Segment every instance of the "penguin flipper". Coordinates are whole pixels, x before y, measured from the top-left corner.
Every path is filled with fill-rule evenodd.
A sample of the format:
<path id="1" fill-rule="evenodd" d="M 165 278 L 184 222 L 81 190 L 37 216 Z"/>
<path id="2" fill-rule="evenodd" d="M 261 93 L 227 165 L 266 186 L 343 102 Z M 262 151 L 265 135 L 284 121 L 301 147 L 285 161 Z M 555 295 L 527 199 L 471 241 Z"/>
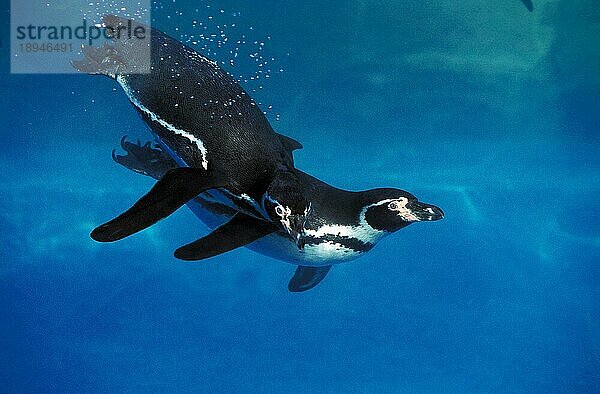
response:
<path id="1" fill-rule="evenodd" d="M 147 194 L 140 199 L 128 210 L 114 219 L 98 227 L 91 233 L 91 237 L 98 242 L 113 242 L 134 234 L 152 225 L 171 214 L 199 194 L 210 189 L 225 186 L 218 184 L 209 175 L 206 170 L 195 168 L 177 168 L 167 171 L 164 175 Z"/>
<path id="2" fill-rule="evenodd" d="M 288 288 L 290 292 L 303 292 L 312 289 L 322 281 L 330 270 L 332 266 L 314 267 L 299 266 L 289 283 Z"/>
<path id="3" fill-rule="evenodd" d="M 174 253 L 175 257 L 182 260 L 191 261 L 197 261 L 216 256 L 249 244 L 280 229 L 272 223 L 238 212 L 230 221 L 220 226 L 208 235 L 178 249 Z"/>

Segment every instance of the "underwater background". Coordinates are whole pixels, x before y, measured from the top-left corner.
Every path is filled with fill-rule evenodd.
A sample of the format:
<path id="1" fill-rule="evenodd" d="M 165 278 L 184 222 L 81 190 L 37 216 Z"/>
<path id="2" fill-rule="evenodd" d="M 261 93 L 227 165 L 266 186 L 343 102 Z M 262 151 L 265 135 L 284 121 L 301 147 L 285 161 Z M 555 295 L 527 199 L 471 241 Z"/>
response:
<path id="1" fill-rule="evenodd" d="M 200 20 L 219 35 L 218 24 L 237 25 L 224 33 L 233 40 L 245 33 L 250 54 L 258 47 L 274 66 L 272 78 L 256 81 L 258 66 L 247 54 L 232 66 L 229 51 L 209 42 L 210 56 L 249 81 L 244 85 L 268 113 L 274 128 L 305 145 L 295 154 L 297 167 L 338 187 L 355 190 L 397 186 L 445 209 L 446 219 L 425 225 L 415 224 L 387 238 L 361 259 L 334 267 L 322 284 L 303 294 L 288 293 L 287 284 L 296 267 L 241 249 L 200 263 L 184 263 L 172 257 L 173 250 L 208 231 L 187 208 L 141 233 L 115 244 L 99 244 L 90 239 L 89 231 L 128 207 L 151 187 L 153 180 L 128 171 L 113 162 L 110 155 L 123 135 L 146 142 L 151 135 L 121 90 L 108 78 L 79 75 L 10 75 L 9 2 L 3 1 L 1 22 L 0 123 L 0 392 L 153 392 L 157 391 L 278 392 L 599 392 L 600 348 L 599 290 L 600 273 L 600 9 L 594 0 L 537 0 L 531 13 L 518 1 L 286 1 L 166 1 L 153 3 L 154 26 L 182 40 L 195 33 Z"/>

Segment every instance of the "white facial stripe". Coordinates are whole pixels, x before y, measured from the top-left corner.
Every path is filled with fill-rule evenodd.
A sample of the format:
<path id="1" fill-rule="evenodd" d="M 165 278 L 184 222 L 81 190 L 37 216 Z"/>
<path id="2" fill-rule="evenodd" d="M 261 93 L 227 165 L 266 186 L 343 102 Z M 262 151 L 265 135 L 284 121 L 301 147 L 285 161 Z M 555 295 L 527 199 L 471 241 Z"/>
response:
<path id="1" fill-rule="evenodd" d="M 178 129 L 155 114 L 148 109 L 137 100 L 123 76 L 119 75 L 116 79 L 119 84 L 120 84 L 131 102 L 138 108 L 149 116 L 151 120 L 156 122 L 170 131 L 187 139 L 196 145 L 202 156 L 202 166 L 206 171 L 208 168 L 207 150 L 202 141 L 190 133 L 184 130 Z"/>
<path id="2" fill-rule="evenodd" d="M 401 198 L 388 201 L 388 207 L 392 212 L 396 212 L 398 216 L 401 216 L 403 220 L 410 222 L 417 221 L 421 220 L 407 207 L 409 201 L 406 197 L 401 197 Z"/>

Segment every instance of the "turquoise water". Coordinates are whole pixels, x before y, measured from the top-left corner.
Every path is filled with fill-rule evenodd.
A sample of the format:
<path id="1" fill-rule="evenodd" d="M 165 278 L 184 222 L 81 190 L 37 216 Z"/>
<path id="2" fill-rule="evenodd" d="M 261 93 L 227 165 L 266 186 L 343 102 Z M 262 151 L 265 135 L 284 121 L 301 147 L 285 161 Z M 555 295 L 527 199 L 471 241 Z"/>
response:
<path id="1" fill-rule="evenodd" d="M 275 7 L 272 2 L 158 2 L 153 9 L 154 26 L 174 36 L 195 35 L 194 19 L 211 25 L 237 24 L 226 32 L 232 41 L 244 33 L 250 43 L 232 68 L 228 51 L 211 46 L 228 70 L 250 80 L 245 86 L 268 113 L 275 129 L 302 142 L 305 149 L 296 152 L 296 166 L 336 186 L 355 190 L 397 186 L 445 209 L 444 221 L 411 226 L 386 239 L 362 259 L 335 267 L 321 285 L 306 293 L 290 294 L 286 288 L 294 267 L 242 249 L 201 263 L 183 263 L 172 258 L 172 251 L 208 230 L 185 208 L 152 228 L 115 244 L 101 245 L 88 238 L 91 229 L 123 210 L 150 188 L 154 181 L 123 169 L 110 159 L 122 135 L 148 140 L 150 135 L 123 93 L 107 78 L 78 75 L 10 75 L 8 63 L 8 8 L 3 6 L 1 27 L 0 122 L 4 145 L 0 159 L 0 392 L 212 391 L 222 392 L 598 392 L 600 337 L 598 306 L 600 239 L 600 107 L 599 9 L 594 1 L 538 0 L 532 13 L 516 0 L 497 1 L 382 2 L 353 0 L 341 2 L 292 1 Z M 253 81 L 259 67 L 250 57 L 256 41 L 265 43 L 264 56 L 274 64 L 269 80 Z"/>

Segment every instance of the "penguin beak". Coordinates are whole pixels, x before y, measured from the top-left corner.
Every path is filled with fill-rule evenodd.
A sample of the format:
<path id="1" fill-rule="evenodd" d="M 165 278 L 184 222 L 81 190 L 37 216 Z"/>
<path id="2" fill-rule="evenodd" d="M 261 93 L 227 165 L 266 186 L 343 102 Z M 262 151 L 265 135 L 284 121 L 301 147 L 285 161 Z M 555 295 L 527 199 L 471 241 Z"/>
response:
<path id="1" fill-rule="evenodd" d="M 305 238 L 306 234 L 304 228 L 306 217 L 305 215 L 291 215 L 286 221 L 282 220 L 281 222 L 284 228 L 288 234 L 296 244 L 298 246 L 299 250 L 303 250 L 305 245 Z"/>
<path id="2" fill-rule="evenodd" d="M 415 201 L 408 203 L 406 208 L 410 209 L 411 213 L 417 218 L 417 221 L 436 221 L 444 218 L 444 212 L 438 207 L 433 205 Z"/>

